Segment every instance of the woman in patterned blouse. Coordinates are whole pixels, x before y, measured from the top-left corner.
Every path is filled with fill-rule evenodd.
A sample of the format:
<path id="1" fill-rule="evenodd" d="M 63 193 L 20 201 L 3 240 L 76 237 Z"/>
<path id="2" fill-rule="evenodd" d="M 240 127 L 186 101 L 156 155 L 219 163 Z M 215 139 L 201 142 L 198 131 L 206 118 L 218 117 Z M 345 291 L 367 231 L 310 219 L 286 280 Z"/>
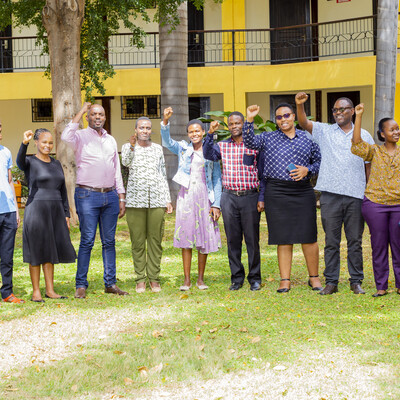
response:
<path id="1" fill-rule="evenodd" d="M 371 163 L 371 170 L 365 193 L 362 208 L 362 213 L 370 229 L 373 265 L 374 276 L 377 291 L 372 297 L 379 297 L 387 294 L 389 270 L 388 248 L 390 244 L 395 279 L 395 285 L 397 289 L 397 294 L 400 294 L 400 150 L 397 144 L 400 134 L 399 124 L 391 118 L 384 118 L 379 122 L 378 139 L 385 143 L 381 146 L 368 144 L 361 139 L 361 124 L 364 105 L 360 104 L 355 109 L 356 114 L 351 151 L 356 155 Z"/>
<path id="2" fill-rule="evenodd" d="M 309 275 L 308 285 L 316 292 L 322 289 L 318 274 L 319 262 L 319 252 L 317 240 L 316 203 L 314 191 L 310 183 L 310 177 L 318 173 L 321 160 L 319 146 L 311 140 L 309 134 L 296 128 L 294 123 L 295 115 L 293 108 L 290 104 L 284 103 L 277 106 L 275 112 L 275 117 L 278 130 L 271 132 L 264 132 L 259 135 L 255 135 L 253 122 L 259 111 L 259 106 L 255 105 L 247 107 L 247 119 L 243 127 L 243 141 L 247 148 L 259 150 L 264 153 L 265 159 L 263 178 L 266 182 L 265 197 L 265 206 L 268 229 L 268 244 L 277 246 L 277 251 L 281 280 L 277 293 L 287 293 L 290 289 L 290 280 L 293 252 L 293 245 L 297 243 L 301 244 Z"/>
<path id="3" fill-rule="evenodd" d="M 162 252 L 161 244 L 164 230 L 164 218 L 165 210 L 169 213 L 173 212 L 166 174 L 165 163 L 162 149 L 160 145 L 151 142 L 150 138 L 152 130 L 151 121 L 146 117 L 140 117 L 137 121 L 135 127 L 135 134 L 130 139 L 130 143 L 123 144 L 122 151 L 122 164 L 129 168 L 129 175 L 126 196 L 126 214 L 132 245 L 132 254 L 136 276 L 136 293 L 144 293 L 146 286 L 146 279 L 149 280 L 151 292 L 159 292 L 161 288 L 159 281 L 160 267 Z"/>

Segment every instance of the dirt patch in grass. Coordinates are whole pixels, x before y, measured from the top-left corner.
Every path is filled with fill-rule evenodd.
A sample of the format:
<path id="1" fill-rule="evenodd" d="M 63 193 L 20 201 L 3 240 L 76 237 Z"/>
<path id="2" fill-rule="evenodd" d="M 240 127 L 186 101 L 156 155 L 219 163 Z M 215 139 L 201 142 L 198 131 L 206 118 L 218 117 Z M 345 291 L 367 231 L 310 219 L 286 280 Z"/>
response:
<path id="1" fill-rule="evenodd" d="M 143 391 L 139 391 L 123 397 L 129 399 L 143 400 L 158 399 L 186 399 L 195 400 L 238 399 L 242 400 L 265 399 L 291 399 L 295 400 L 308 399 L 339 399 L 343 400 L 376 399 L 398 399 L 400 392 L 383 394 L 381 384 L 395 379 L 392 367 L 382 363 L 378 364 L 360 365 L 357 361 L 357 356 L 344 349 L 337 349 L 333 352 L 312 355 L 306 355 L 295 364 L 289 365 L 273 365 L 266 364 L 264 369 L 252 370 L 239 373 L 229 373 L 217 379 L 191 383 L 186 385 L 172 386 Z M 109 399 L 112 393 L 97 398 Z"/>
<path id="2" fill-rule="evenodd" d="M 169 312 L 162 314 L 150 309 L 138 313 L 127 307 L 117 312 L 113 309 L 80 311 L 75 312 L 44 309 L 29 317 L 0 323 L 0 368 L 3 378 L 11 372 L 34 364 L 40 367 L 52 362 L 61 360 L 72 353 L 77 351 L 82 345 L 90 343 L 99 343 L 117 332 L 128 328 L 132 330 L 138 324 L 147 318 L 155 320 L 163 319 Z"/>

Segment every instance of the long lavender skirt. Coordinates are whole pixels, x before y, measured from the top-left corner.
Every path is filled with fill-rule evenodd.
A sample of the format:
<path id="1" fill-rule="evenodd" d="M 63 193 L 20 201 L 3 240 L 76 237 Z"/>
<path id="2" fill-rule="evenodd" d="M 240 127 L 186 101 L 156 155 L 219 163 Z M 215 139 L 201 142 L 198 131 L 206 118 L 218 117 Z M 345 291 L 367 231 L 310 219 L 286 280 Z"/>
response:
<path id="1" fill-rule="evenodd" d="M 203 254 L 207 254 L 211 252 L 216 252 L 221 246 L 221 241 L 218 223 L 213 221 L 212 217 L 209 214 L 211 205 L 208 196 L 204 174 L 201 179 L 191 182 L 188 189 L 181 187 L 177 200 L 176 211 L 176 220 L 174 240 L 174 247 L 179 248 L 196 248 Z"/>

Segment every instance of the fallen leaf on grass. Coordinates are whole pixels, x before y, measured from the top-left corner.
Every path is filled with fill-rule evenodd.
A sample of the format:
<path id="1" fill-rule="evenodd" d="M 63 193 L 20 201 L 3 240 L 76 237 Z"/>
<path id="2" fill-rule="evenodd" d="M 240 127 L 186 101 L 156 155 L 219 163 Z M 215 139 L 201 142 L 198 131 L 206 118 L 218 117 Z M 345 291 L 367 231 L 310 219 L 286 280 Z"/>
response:
<path id="1" fill-rule="evenodd" d="M 161 331 L 156 331 L 156 330 L 152 332 L 152 336 L 155 338 L 158 338 L 163 337 L 164 333 Z"/>
<path id="2" fill-rule="evenodd" d="M 147 378 L 148 374 L 148 368 L 146 366 L 142 366 L 138 368 L 139 374 L 142 378 Z"/>
<path id="3" fill-rule="evenodd" d="M 327 324 L 322 322 L 319 322 L 317 325 L 324 327 L 328 325 Z"/>
<path id="4" fill-rule="evenodd" d="M 127 353 L 119 350 L 115 350 L 114 353 L 115 354 L 119 355 L 123 355 Z"/>
<path id="5" fill-rule="evenodd" d="M 248 332 L 248 329 L 245 327 L 243 327 L 238 330 L 241 332 Z"/>
<path id="6" fill-rule="evenodd" d="M 205 345 L 204 344 L 200 346 L 199 349 L 200 351 L 204 351 Z"/>
<path id="7" fill-rule="evenodd" d="M 180 297 L 181 301 L 183 299 L 187 299 L 189 296 L 186 294 L 182 294 Z"/>
<path id="8" fill-rule="evenodd" d="M 10 392 L 17 391 L 19 390 L 16 388 L 6 388 L 5 390 Z"/>
<path id="9" fill-rule="evenodd" d="M 51 321 L 50 326 L 52 325 L 56 325 L 58 323 L 54 322 L 52 322 Z"/>
<path id="10" fill-rule="evenodd" d="M 175 332 L 181 332 L 185 330 L 186 329 L 181 328 L 180 329 L 176 329 Z"/>
<path id="11" fill-rule="evenodd" d="M 256 337 L 254 337 L 251 341 L 252 343 L 256 343 L 260 342 L 261 338 L 258 336 Z"/>
<path id="12" fill-rule="evenodd" d="M 216 327 L 214 328 L 209 330 L 209 333 L 214 333 L 218 331 L 218 328 Z"/>
<path id="13" fill-rule="evenodd" d="M 282 365 L 278 365 L 274 367 L 273 370 L 280 371 L 286 370 L 287 368 L 287 367 Z"/>
<path id="14" fill-rule="evenodd" d="M 197 327 L 196 328 L 196 332 L 201 332 L 201 328 Z"/>
<path id="15" fill-rule="evenodd" d="M 208 321 L 204 321 L 200 324 L 203 325 L 207 325 L 208 323 Z"/>
<path id="16" fill-rule="evenodd" d="M 134 381 L 131 379 L 127 377 L 123 379 L 125 380 L 124 381 L 125 385 L 132 385 Z"/>
<path id="17" fill-rule="evenodd" d="M 198 334 L 195 338 L 196 342 L 197 341 L 201 340 L 201 336 L 199 335 Z"/>
<path id="18" fill-rule="evenodd" d="M 227 326 L 221 328 L 223 329 L 227 329 L 231 327 L 231 325 L 227 325 Z"/>
<path id="19" fill-rule="evenodd" d="M 35 367 L 36 371 L 36 372 L 40 372 L 40 369 L 38 365 L 33 366 Z"/>
<path id="20" fill-rule="evenodd" d="M 229 349 L 228 352 L 233 354 L 234 353 L 237 351 L 234 349 Z"/>
<path id="21" fill-rule="evenodd" d="M 271 282 L 275 280 L 275 279 L 270 276 L 270 277 L 266 279 L 268 282 Z"/>
<path id="22" fill-rule="evenodd" d="M 77 385 L 73 385 L 71 388 L 71 389 L 73 392 L 77 392 L 78 388 Z"/>

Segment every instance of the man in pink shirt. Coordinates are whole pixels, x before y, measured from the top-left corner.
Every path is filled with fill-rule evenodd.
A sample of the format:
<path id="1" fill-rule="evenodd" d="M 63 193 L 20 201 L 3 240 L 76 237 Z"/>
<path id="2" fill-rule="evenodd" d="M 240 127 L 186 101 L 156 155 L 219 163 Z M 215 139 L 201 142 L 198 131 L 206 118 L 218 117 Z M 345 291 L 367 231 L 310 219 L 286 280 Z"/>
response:
<path id="1" fill-rule="evenodd" d="M 106 118 L 103 107 L 97 104 L 84 103 L 83 107 L 66 127 L 61 136 L 62 140 L 70 144 L 75 152 L 77 171 L 75 195 L 75 202 L 80 225 L 81 237 L 78 255 L 75 298 L 85 298 L 88 285 L 87 276 L 89 267 L 91 251 L 93 247 L 98 224 L 102 243 L 102 251 L 104 271 L 105 292 L 120 295 L 129 295 L 116 286 L 116 266 L 115 235 L 118 218 L 124 217 L 125 211 L 125 190 L 123 184 L 116 140 L 103 129 Z M 79 130 L 79 122 L 86 112 L 89 128 Z"/>

